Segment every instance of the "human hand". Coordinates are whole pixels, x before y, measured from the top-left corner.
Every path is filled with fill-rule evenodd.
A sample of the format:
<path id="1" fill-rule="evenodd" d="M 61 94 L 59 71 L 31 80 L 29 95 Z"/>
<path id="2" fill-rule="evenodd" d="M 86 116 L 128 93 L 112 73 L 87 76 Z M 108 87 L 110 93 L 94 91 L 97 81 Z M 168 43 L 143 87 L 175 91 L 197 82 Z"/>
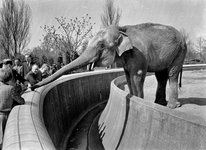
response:
<path id="1" fill-rule="evenodd" d="M 41 86 L 38 85 L 36 84 L 32 86 L 29 88 L 33 91 L 37 88 Z"/>
<path id="2" fill-rule="evenodd" d="M 27 81 L 25 81 L 23 85 L 26 87 L 28 87 L 29 82 Z"/>

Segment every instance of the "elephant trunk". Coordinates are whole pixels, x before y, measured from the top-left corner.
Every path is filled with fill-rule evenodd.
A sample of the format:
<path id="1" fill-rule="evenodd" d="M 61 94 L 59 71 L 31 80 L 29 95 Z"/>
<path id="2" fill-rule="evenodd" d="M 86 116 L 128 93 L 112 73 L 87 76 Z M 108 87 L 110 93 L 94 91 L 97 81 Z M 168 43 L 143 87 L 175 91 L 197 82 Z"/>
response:
<path id="1" fill-rule="evenodd" d="M 31 87 L 30 86 L 31 90 L 35 90 L 34 89 L 45 85 L 50 83 L 66 73 L 66 72 L 71 71 L 77 68 L 82 67 L 90 63 L 91 63 L 91 58 L 86 56 L 89 56 L 87 55 L 83 54 L 75 60 L 65 66 L 56 72 L 52 75 L 48 77 L 40 82 L 36 84 Z"/>

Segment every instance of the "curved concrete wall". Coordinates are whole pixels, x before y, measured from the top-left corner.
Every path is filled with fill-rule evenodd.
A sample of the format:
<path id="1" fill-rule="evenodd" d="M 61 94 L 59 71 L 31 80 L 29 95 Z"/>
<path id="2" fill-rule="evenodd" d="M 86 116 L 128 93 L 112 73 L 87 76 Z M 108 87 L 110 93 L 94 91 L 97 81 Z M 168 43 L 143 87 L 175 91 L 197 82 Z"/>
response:
<path id="1" fill-rule="evenodd" d="M 206 122 L 200 118 L 172 109 L 156 104 L 150 101 L 145 100 L 131 95 L 123 90 L 126 83 L 126 79 L 122 76 L 114 80 L 111 84 L 111 88 L 109 100 L 105 108 L 100 117 L 98 124 L 99 128 L 99 132 L 101 136 L 103 145 L 105 149 L 109 150 L 118 149 L 126 150 L 139 149 L 156 149 L 160 150 L 179 149 L 193 149 L 198 150 L 206 149 Z M 205 65 L 202 66 L 193 65 L 189 66 L 185 66 L 184 70 L 189 70 L 200 69 L 205 68 Z"/>
<path id="2" fill-rule="evenodd" d="M 7 122 L 3 144 L 3 150 L 21 150 L 25 149 L 42 150 L 64 149 L 68 138 L 73 128 L 81 118 L 85 114 L 91 109 L 100 103 L 104 102 L 108 99 L 110 86 L 111 81 L 118 76 L 124 74 L 122 69 L 115 69 L 113 70 L 108 70 L 89 72 L 84 73 L 74 74 L 63 76 L 56 81 L 46 86 L 39 88 L 35 92 L 31 91 L 26 91 L 23 95 L 26 101 L 26 105 L 17 106 L 13 108 L 10 114 Z"/>
<path id="3" fill-rule="evenodd" d="M 70 134 L 73 129 L 78 121 L 91 109 L 96 105 L 98 105 L 106 100 L 107 101 L 109 96 L 110 86 L 111 81 L 118 76 L 122 75 L 124 71 L 101 71 L 90 73 L 85 74 L 71 75 L 70 78 L 74 78 L 69 80 L 63 81 L 59 84 L 55 86 L 51 89 L 49 91 L 44 98 L 43 113 L 44 122 L 48 132 L 56 148 L 60 148 L 65 149 L 67 141 Z"/>

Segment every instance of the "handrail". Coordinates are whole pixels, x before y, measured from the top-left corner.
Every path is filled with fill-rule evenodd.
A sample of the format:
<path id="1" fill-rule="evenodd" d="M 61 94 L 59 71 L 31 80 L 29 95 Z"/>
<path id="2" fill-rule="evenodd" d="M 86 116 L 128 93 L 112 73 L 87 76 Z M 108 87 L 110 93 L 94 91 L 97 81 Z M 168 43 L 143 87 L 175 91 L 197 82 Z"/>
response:
<path id="1" fill-rule="evenodd" d="M 206 64 L 194 64 L 190 65 L 183 65 L 183 69 L 184 71 L 189 70 L 195 70 L 206 69 Z"/>

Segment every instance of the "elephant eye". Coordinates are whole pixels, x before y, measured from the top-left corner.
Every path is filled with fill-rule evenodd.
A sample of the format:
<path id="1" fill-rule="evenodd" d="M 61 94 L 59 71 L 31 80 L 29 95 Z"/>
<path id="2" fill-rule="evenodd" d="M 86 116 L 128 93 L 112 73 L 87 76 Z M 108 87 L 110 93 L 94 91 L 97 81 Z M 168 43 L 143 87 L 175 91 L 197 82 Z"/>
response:
<path id="1" fill-rule="evenodd" d="M 103 48 L 105 48 L 103 47 L 105 46 L 103 42 L 101 45 L 100 43 L 100 47 Z"/>
<path id="2" fill-rule="evenodd" d="M 105 48 L 105 45 L 102 41 L 100 44 L 99 42 L 99 46 L 101 49 Z"/>

